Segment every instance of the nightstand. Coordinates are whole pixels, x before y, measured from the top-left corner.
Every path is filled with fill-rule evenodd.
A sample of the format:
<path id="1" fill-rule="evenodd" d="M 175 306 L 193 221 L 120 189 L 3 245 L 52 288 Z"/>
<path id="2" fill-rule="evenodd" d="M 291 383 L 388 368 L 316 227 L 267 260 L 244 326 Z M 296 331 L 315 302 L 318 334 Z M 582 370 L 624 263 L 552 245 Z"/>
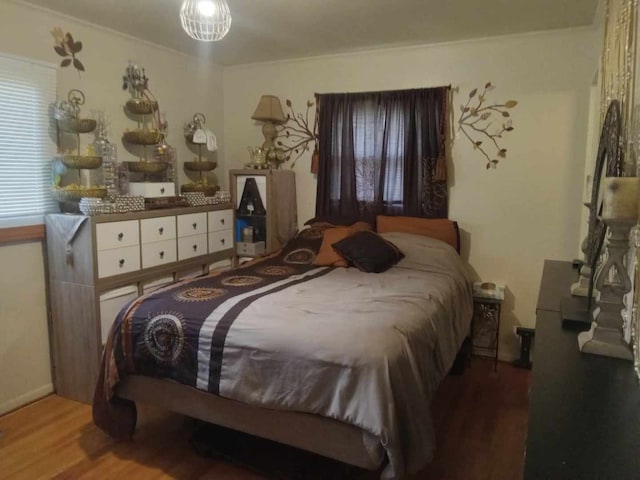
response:
<path id="1" fill-rule="evenodd" d="M 474 282 L 473 289 L 474 307 L 472 325 L 472 343 L 473 347 L 472 352 L 476 355 L 494 357 L 494 370 L 497 369 L 501 307 L 504 297 L 505 285 L 486 282 Z"/>

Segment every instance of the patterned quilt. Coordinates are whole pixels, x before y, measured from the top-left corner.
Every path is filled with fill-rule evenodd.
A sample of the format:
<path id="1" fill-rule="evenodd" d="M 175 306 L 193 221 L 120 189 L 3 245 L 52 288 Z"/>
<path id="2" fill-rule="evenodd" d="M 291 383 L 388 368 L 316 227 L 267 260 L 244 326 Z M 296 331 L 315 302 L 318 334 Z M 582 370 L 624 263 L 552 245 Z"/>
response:
<path id="1" fill-rule="evenodd" d="M 322 242 L 322 229 L 306 229 L 276 254 L 224 272 L 178 283 L 139 298 L 120 312 L 109 334 L 94 398 L 94 419 L 97 425 L 116 438 L 130 438 L 135 427 L 135 405 L 113 395 L 119 379 L 132 374 L 171 379 L 197 389 L 258 406 L 317 414 L 352 424 L 371 434 L 386 449 L 388 462 L 383 478 L 399 478 L 424 466 L 433 452 L 433 433 L 428 403 L 437 385 L 451 365 L 458 349 L 468 331 L 471 314 L 471 290 L 464 266 L 452 248 L 436 240 L 405 234 L 384 234 L 407 255 L 397 266 L 382 274 L 367 274 L 352 268 L 315 267 L 312 263 Z"/>

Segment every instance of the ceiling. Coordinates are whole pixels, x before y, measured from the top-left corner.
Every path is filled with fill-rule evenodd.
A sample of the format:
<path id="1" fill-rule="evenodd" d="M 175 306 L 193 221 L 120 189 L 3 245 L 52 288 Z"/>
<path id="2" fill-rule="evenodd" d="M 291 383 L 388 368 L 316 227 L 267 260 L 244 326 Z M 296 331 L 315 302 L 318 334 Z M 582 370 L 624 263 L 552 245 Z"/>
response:
<path id="1" fill-rule="evenodd" d="M 592 25 L 599 0 L 320 0 L 227 0 L 232 14 L 231 30 L 223 40 L 213 43 L 202 43 L 191 39 L 182 31 L 178 15 L 182 0 L 27 0 L 28 3 L 44 7 L 186 53 L 206 57 L 221 65 L 230 65 L 338 53 L 380 47 L 433 43 L 526 32 Z"/>

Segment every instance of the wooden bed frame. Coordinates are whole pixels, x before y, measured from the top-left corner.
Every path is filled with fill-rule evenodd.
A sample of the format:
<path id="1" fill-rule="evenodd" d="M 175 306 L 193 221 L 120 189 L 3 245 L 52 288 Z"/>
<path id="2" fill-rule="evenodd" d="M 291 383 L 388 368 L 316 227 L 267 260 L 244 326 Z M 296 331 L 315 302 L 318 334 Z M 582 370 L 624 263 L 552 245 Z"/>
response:
<path id="1" fill-rule="evenodd" d="M 116 387 L 116 396 L 135 402 L 156 406 L 200 420 L 271 440 L 305 450 L 368 470 L 380 469 L 385 459 L 385 452 L 377 439 L 367 432 L 357 427 L 329 418 L 318 415 L 257 407 L 238 401 L 224 398 L 172 381 L 136 375 L 131 375 L 122 380 Z M 463 343 L 449 374 L 458 375 L 463 373 L 470 360 L 470 336 Z"/>
<path id="2" fill-rule="evenodd" d="M 386 453 L 379 441 L 369 433 L 355 426 L 319 415 L 264 408 L 221 397 L 169 380 L 133 375 L 125 378 L 116 387 L 116 396 L 132 401 L 159 407 L 207 422 L 278 442 L 325 456 L 346 463 L 369 470 L 379 470 L 386 460 Z M 470 335 L 463 342 L 454 363 L 449 374 L 461 374 L 469 363 L 470 355 Z M 457 249 L 459 254 L 459 232 L 457 224 L 454 222 L 457 238 Z"/>
<path id="3" fill-rule="evenodd" d="M 309 451 L 366 469 L 373 470 L 380 468 L 385 457 L 384 449 L 372 435 L 357 427 L 329 418 L 316 415 L 263 408 L 224 398 L 172 381 L 136 375 L 127 377 L 119 383 L 116 389 L 116 396 L 129 400 L 159 407 L 207 422 L 226 427 Z"/>

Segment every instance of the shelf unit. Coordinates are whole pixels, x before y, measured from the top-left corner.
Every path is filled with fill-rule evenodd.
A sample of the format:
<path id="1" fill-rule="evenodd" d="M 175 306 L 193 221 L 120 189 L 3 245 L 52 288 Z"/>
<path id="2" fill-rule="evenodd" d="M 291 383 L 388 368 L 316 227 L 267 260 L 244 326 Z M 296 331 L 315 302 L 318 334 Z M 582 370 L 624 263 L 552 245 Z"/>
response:
<path id="1" fill-rule="evenodd" d="M 230 186 L 232 202 L 234 209 L 234 237 L 236 241 L 235 253 L 237 257 L 247 257 L 258 256 L 250 253 L 251 245 L 237 240 L 242 237 L 240 231 L 244 226 L 243 221 L 258 230 L 253 243 L 257 240 L 265 242 L 264 254 L 268 254 L 276 251 L 297 233 L 297 216 L 295 174 L 290 170 L 256 169 L 230 170 Z M 255 179 L 262 203 L 266 214 L 245 214 L 238 211 L 240 207 L 245 186 L 248 179 Z"/>

